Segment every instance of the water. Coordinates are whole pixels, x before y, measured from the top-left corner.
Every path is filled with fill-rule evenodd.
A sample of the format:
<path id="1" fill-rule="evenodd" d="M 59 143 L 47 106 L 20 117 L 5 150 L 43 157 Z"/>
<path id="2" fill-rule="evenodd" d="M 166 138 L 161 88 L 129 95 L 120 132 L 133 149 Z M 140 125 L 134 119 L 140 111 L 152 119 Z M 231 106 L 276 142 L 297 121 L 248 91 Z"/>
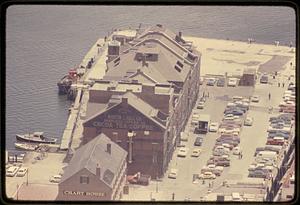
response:
<path id="1" fill-rule="evenodd" d="M 37 131 L 44 131 L 46 134 L 60 138 L 66 124 L 70 102 L 67 101 L 65 96 L 58 96 L 56 83 L 74 65 L 79 64 L 86 53 L 99 37 L 103 37 L 114 28 L 131 26 L 136 27 L 141 23 L 166 25 L 175 32 L 181 30 L 183 34 L 202 37 L 239 40 L 245 41 L 250 37 L 261 43 L 272 43 L 278 39 L 282 44 L 291 42 L 295 43 L 295 15 L 293 9 L 286 7 L 244 7 L 178 6 L 157 7 L 153 6 L 124 6 L 49 6 L 29 5 L 27 6 L 10 6 L 7 12 L 6 43 L 6 147 L 12 150 L 15 139 L 15 134 Z"/>

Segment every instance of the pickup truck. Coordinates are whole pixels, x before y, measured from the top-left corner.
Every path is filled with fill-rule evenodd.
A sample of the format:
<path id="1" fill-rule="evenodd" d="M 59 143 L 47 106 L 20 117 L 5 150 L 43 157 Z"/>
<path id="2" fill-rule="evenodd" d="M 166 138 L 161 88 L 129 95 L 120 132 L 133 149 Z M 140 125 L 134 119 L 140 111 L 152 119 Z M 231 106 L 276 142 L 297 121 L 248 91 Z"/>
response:
<path id="1" fill-rule="evenodd" d="M 127 177 L 127 181 L 132 184 L 136 184 L 145 185 L 145 186 L 149 185 L 150 179 L 151 181 L 151 177 L 150 175 L 146 175 L 142 174 L 139 172 L 133 175 L 128 175 Z"/>

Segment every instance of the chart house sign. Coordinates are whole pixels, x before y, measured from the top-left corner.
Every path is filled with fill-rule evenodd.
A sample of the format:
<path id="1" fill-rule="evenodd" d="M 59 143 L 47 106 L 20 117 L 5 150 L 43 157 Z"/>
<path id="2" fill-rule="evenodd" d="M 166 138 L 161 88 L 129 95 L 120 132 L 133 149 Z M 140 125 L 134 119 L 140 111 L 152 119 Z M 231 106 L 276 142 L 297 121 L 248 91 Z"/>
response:
<path id="1" fill-rule="evenodd" d="M 63 191 L 63 194 L 65 195 L 69 195 L 84 196 L 90 196 L 105 197 L 106 195 L 106 193 L 98 192 L 90 192 L 74 191 L 70 191 L 67 190 Z"/>

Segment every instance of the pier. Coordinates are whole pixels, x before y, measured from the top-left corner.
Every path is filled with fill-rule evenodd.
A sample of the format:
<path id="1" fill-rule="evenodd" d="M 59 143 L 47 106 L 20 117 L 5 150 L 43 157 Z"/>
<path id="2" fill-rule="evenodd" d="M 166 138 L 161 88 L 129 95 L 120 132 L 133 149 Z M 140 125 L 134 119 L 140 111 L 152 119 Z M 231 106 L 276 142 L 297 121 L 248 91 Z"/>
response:
<path id="1" fill-rule="evenodd" d="M 112 40 L 111 38 L 113 34 L 127 35 L 135 35 L 137 31 L 131 30 L 122 30 L 113 32 L 110 36 L 106 38 L 106 42 L 103 38 L 98 39 L 88 52 L 80 64 L 80 68 L 84 69 L 84 73 L 82 77 L 78 80 L 77 84 L 72 84 L 72 89 L 76 89 L 76 94 L 74 106 L 71 110 L 61 141 L 60 150 L 67 151 L 70 147 L 73 150 L 77 149 L 80 145 L 83 128 L 82 124 L 85 119 L 87 103 L 89 98 L 88 94 L 88 90 L 89 86 L 93 81 L 97 80 L 102 79 L 106 72 L 106 60 L 108 43 Z M 88 64 L 93 58 L 93 63 L 89 69 Z"/>

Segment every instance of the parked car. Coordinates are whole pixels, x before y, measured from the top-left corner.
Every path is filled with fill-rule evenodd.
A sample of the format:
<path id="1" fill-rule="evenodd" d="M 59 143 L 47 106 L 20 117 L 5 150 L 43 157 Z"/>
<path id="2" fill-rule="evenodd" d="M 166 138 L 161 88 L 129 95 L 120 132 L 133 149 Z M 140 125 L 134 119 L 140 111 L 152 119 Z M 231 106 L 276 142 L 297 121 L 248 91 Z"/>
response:
<path id="1" fill-rule="evenodd" d="M 268 173 L 262 170 L 253 170 L 255 171 L 250 171 L 248 177 L 259 178 L 266 178 L 268 175 Z"/>
<path id="2" fill-rule="evenodd" d="M 221 166 L 226 167 L 230 166 L 230 161 L 228 160 L 218 160 L 214 163 L 218 166 Z"/>
<path id="3" fill-rule="evenodd" d="M 270 145 L 282 145 L 286 142 L 285 141 L 283 137 L 276 137 L 272 138 L 269 138 L 267 139 L 267 143 L 265 144 Z"/>
<path id="4" fill-rule="evenodd" d="M 188 141 L 189 135 L 188 137 L 188 133 L 184 132 L 181 132 L 180 135 L 180 140 L 183 141 Z"/>
<path id="5" fill-rule="evenodd" d="M 225 154 L 229 154 L 230 153 L 230 149 L 222 146 L 216 146 L 213 151 L 213 155 L 216 156 L 221 156 Z"/>
<path id="6" fill-rule="evenodd" d="M 62 176 L 60 175 L 54 175 L 50 177 L 50 182 L 55 183 L 59 183 L 61 180 Z"/>
<path id="7" fill-rule="evenodd" d="M 253 163 L 249 165 L 248 171 L 253 171 L 259 168 L 261 168 L 265 166 L 265 164 L 261 163 Z"/>
<path id="8" fill-rule="evenodd" d="M 235 136 L 231 134 L 221 134 L 223 135 L 219 135 L 221 136 L 217 138 L 217 141 L 220 141 L 228 139 L 229 140 L 238 141 L 236 142 L 240 143 L 240 137 L 239 136 Z"/>
<path id="9" fill-rule="evenodd" d="M 259 102 L 259 96 L 257 95 L 253 95 L 251 98 L 251 102 Z"/>
<path id="10" fill-rule="evenodd" d="M 217 82 L 217 86 L 220 87 L 224 87 L 225 85 L 225 78 L 219 78 Z"/>
<path id="11" fill-rule="evenodd" d="M 201 146 L 203 141 L 204 140 L 200 137 L 196 137 L 194 144 L 194 146 Z"/>
<path id="12" fill-rule="evenodd" d="M 207 78 L 206 81 L 206 85 L 210 86 L 214 86 L 215 85 L 216 79 L 214 78 Z"/>
<path id="13" fill-rule="evenodd" d="M 232 87 L 236 87 L 238 82 L 238 79 L 236 78 L 229 78 L 228 80 L 228 84 L 227 85 Z"/>
<path id="14" fill-rule="evenodd" d="M 178 152 L 177 155 L 179 157 L 186 157 L 187 156 L 187 152 L 188 152 L 187 148 L 183 147 L 181 147 Z"/>
<path id="15" fill-rule="evenodd" d="M 171 169 L 168 175 L 168 178 L 176 179 L 178 174 L 178 169 Z"/>
<path id="16" fill-rule="evenodd" d="M 132 175 L 128 175 L 127 177 L 127 181 L 131 184 L 137 184 L 146 186 L 149 185 L 151 178 L 151 176 L 149 175 L 143 174 L 139 172 L 135 173 L 137 174 Z"/>
<path id="17" fill-rule="evenodd" d="M 192 157 L 199 157 L 201 153 L 201 149 L 193 149 L 191 156 Z"/>
<path id="18" fill-rule="evenodd" d="M 209 131 L 212 132 L 217 132 L 219 127 L 219 123 L 215 122 L 211 122 L 210 124 Z"/>
<path id="19" fill-rule="evenodd" d="M 19 168 L 19 169 L 16 175 L 17 177 L 21 177 L 25 176 L 26 172 L 27 174 L 28 168 L 26 167 L 23 167 Z"/>
<path id="20" fill-rule="evenodd" d="M 217 176 L 220 176 L 224 169 L 222 166 L 217 166 L 213 164 L 211 164 L 204 166 L 201 170 L 201 174 L 205 173 L 206 172 L 211 172 Z"/>
<path id="21" fill-rule="evenodd" d="M 258 155 L 256 154 L 259 153 L 260 151 L 264 151 L 265 149 L 265 147 L 257 147 L 255 151 L 254 156 Z"/>
<path id="22" fill-rule="evenodd" d="M 230 150 L 232 150 L 234 147 L 232 144 L 224 143 L 223 142 L 222 146 L 229 149 Z"/>
<path id="23" fill-rule="evenodd" d="M 266 84 L 267 82 L 268 84 L 268 75 L 262 75 L 260 79 L 260 83 Z"/>
<path id="24" fill-rule="evenodd" d="M 200 101 L 197 106 L 197 109 L 204 109 L 204 101 Z"/>
<path id="25" fill-rule="evenodd" d="M 19 169 L 19 167 L 17 166 L 13 166 L 9 167 L 6 171 L 6 176 L 11 177 L 15 176 Z"/>
<path id="26" fill-rule="evenodd" d="M 253 122 L 253 117 L 247 117 L 244 122 L 244 125 L 247 126 L 252 126 Z"/>
<path id="27" fill-rule="evenodd" d="M 225 109 L 224 114 L 231 114 L 240 116 L 244 114 L 244 111 L 240 109 L 229 109 L 231 110 L 226 110 Z"/>
<path id="28" fill-rule="evenodd" d="M 234 101 L 239 101 L 243 99 L 243 97 L 241 96 L 233 96 L 232 99 Z"/>
<path id="29" fill-rule="evenodd" d="M 199 178 L 202 179 L 215 179 L 216 177 L 216 175 L 211 172 L 206 172 L 204 173 L 199 175 Z"/>

